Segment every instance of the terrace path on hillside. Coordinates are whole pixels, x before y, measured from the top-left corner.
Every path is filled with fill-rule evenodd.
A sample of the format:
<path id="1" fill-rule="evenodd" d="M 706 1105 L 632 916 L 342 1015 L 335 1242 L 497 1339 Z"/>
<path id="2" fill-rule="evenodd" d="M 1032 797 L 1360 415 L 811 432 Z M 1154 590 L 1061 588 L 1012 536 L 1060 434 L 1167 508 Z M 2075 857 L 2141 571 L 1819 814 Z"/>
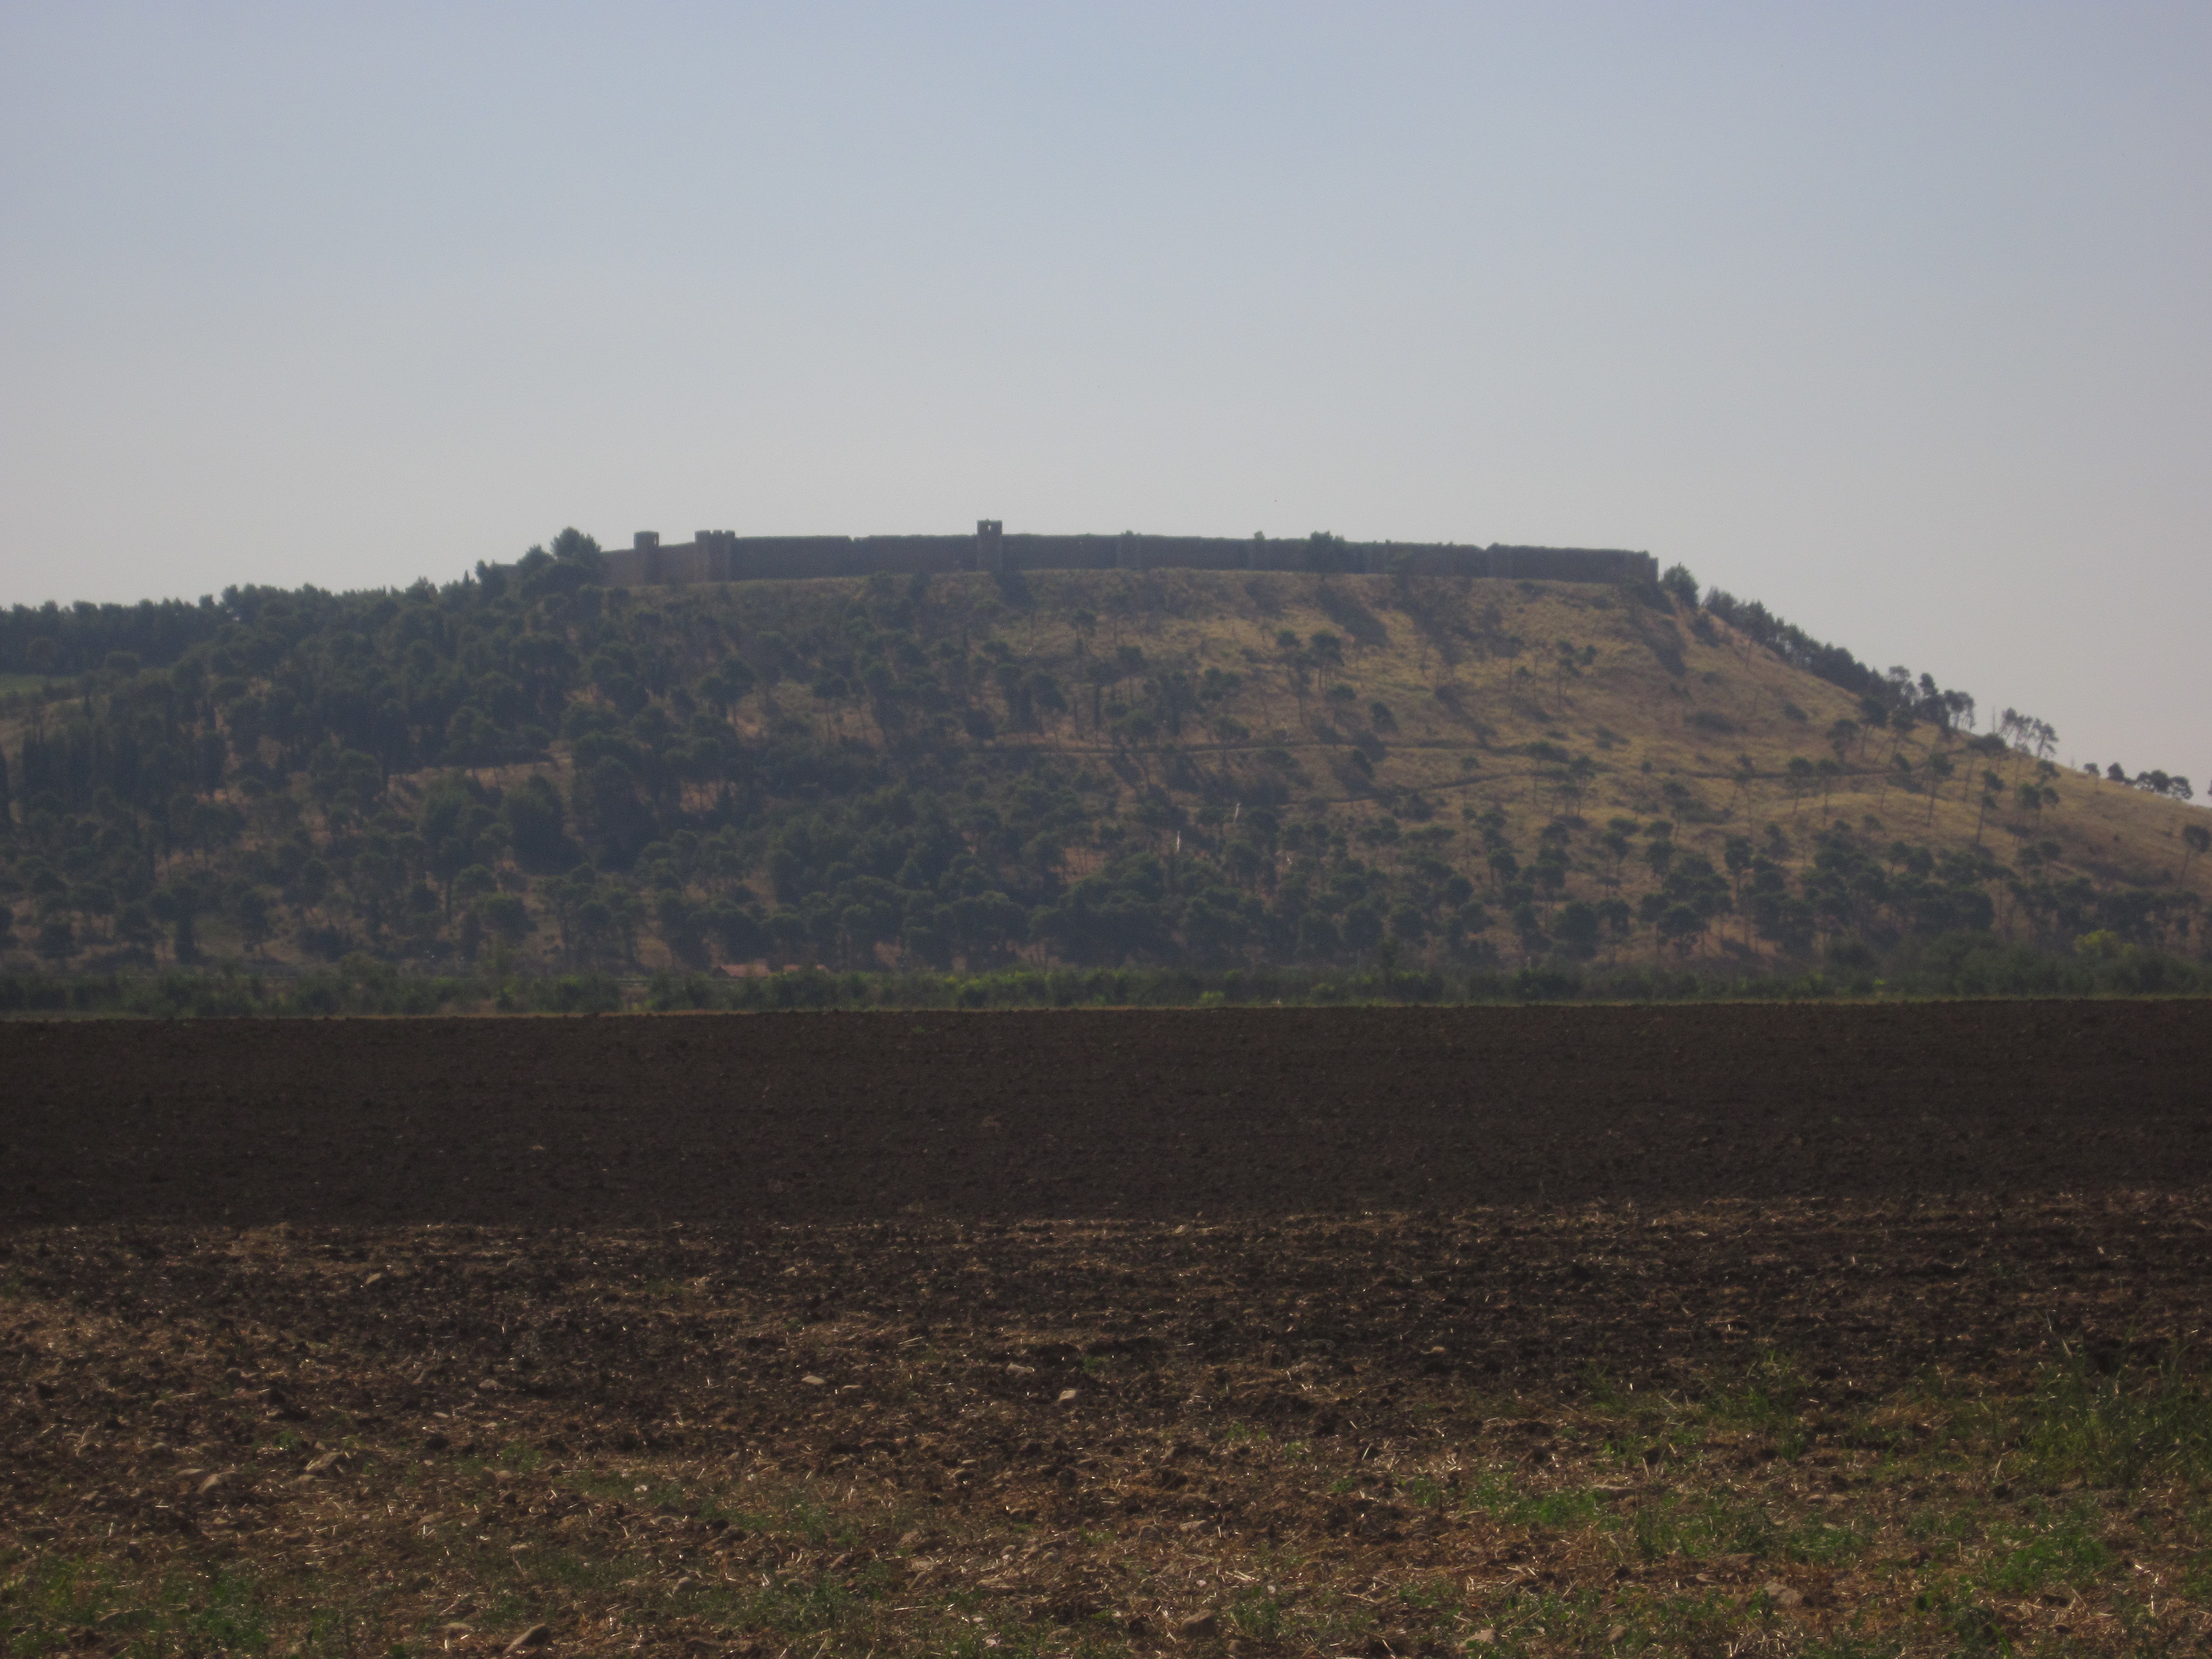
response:
<path id="1" fill-rule="evenodd" d="M 2189 1189 L 2212 1173 L 2212 1011 L 2201 1002 L 1174 1011 L 391 1020 L 25 1023 L 0 1025 L 0 1224 L 126 1221 L 538 1224 L 842 1220 L 874 1218 L 1215 1217 L 1532 1204 Z"/>

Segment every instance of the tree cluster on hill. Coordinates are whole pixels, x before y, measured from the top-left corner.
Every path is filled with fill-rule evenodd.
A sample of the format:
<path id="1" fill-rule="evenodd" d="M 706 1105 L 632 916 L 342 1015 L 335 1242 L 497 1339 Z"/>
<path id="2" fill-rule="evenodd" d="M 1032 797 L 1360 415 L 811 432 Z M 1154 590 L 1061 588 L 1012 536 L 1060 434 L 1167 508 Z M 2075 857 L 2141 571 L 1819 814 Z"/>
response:
<path id="1" fill-rule="evenodd" d="M 1948 729 L 1971 728 L 1974 721 L 1976 701 L 1966 692 L 1940 688 L 1932 675 L 1923 672 L 1917 678 L 1903 665 L 1877 672 L 1844 647 L 1823 642 L 1775 615 L 1757 601 L 1744 601 L 1716 586 L 1698 599 L 1695 578 L 1679 564 L 1663 578 L 1679 595 L 1686 590 L 1686 603 L 1726 623 L 1740 635 L 1782 659 L 1865 701 L 1869 714 L 1893 718 L 1899 714 Z M 2057 733 L 2041 726 L 2052 742 Z M 2022 719 L 2006 710 L 2008 721 Z M 2022 727 L 2018 734 L 2034 738 Z"/>
<path id="2" fill-rule="evenodd" d="M 1496 666 L 1495 695 L 1543 730 L 1599 665 L 1592 642 L 1531 642 L 1460 583 L 1290 578 L 1328 625 L 1259 630 L 1234 653 L 1166 648 L 1149 605 L 1207 605 L 1206 589 L 1074 581 L 1049 605 L 1020 576 L 823 581 L 685 592 L 610 590 L 597 545 L 576 532 L 454 583 L 356 595 L 247 587 L 198 605 L 19 609 L 0 618 L 0 670 L 46 677 L 1 717 L 0 947 L 58 969 L 190 964 L 214 954 L 299 966 L 368 957 L 430 970 L 894 970 L 977 973 L 1026 966 L 1480 969 L 1817 951 L 1995 929 L 2057 949 L 2093 933 L 2147 947 L 2189 948 L 2197 902 L 2184 887 L 2118 884 L 2061 867 L 2057 842 L 2028 832 L 2046 807 L 2054 732 L 2008 710 L 2002 731 L 1953 749 L 1973 700 L 1895 669 L 1882 676 L 1726 594 L 1618 595 L 1620 637 L 1683 681 L 1676 605 L 1695 635 L 1711 618 L 1859 699 L 1826 733 L 1832 755 L 1765 774 L 1744 756 L 1726 810 L 1682 778 L 1634 777 L 1650 810 L 1583 816 L 1608 762 L 1556 737 L 1505 744 L 1449 677 L 1428 687 L 1426 719 L 1466 732 L 1456 775 L 1414 786 L 1391 781 L 1415 713 L 1373 678 L 1395 650 L 1440 672 L 1473 657 Z M 1982 790 L 1973 846 L 1948 845 L 1826 810 L 1847 764 L 1924 793 L 1930 823 L 1957 756 L 1970 764 L 1954 795 Z M 1711 837 L 1748 782 L 1788 791 L 1790 814 Z M 2014 827 L 2020 845 L 2009 866 L 1979 843 L 1984 821 Z M 1916 770 L 1906 740 L 1917 726 L 1944 736 Z M 1701 708 L 1686 727 L 1702 740 L 1734 725 Z"/>

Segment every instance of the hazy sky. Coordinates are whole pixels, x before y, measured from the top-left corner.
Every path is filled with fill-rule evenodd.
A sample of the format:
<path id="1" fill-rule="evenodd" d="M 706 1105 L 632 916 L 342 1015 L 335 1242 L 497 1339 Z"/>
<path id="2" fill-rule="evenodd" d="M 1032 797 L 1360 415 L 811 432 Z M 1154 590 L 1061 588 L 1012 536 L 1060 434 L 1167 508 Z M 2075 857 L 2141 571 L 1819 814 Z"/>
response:
<path id="1" fill-rule="evenodd" d="M 0 603 L 195 594 L 251 581 L 347 588 L 448 578 L 574 524 L 597 535 L 951 531 L 994 515 L 1010 528 L 1528 542 L 1647 548 L 1884 665 L 1898 660 L 2058 726 L 2062 754 L 2212 776 L 2201 639 L 2212 548 L 2212 10 L 2200 5 L 1108 5 L 118 4 L 0 0 Z"/>

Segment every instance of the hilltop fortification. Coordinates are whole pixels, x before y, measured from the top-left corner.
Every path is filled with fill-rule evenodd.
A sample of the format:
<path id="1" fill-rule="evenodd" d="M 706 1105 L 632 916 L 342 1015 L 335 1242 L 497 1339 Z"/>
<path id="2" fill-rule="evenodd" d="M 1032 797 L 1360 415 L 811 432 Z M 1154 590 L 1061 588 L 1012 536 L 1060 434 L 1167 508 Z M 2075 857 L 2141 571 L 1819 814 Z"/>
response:
<path id="1" fill-rule="evenodd" d="M 638 532 L 630 548 L 605 554 L 609 584 L 622 586 L 668 586 L 767 579 L 988 572 L 1171 568 L 1452 575 L 1601 583 L 1656 581 L 1657 562 L 1649 553 L 1614 550 L 1422 543 L 1352 542 L 1323 534 L 1297 540 L 1123 534 L 1006 534 L 1000 520 L 980 520 L 973 535 L 743 537 L 731 532 L 699 530 L 690 543 L 664 544 L 656 532 Z"/>

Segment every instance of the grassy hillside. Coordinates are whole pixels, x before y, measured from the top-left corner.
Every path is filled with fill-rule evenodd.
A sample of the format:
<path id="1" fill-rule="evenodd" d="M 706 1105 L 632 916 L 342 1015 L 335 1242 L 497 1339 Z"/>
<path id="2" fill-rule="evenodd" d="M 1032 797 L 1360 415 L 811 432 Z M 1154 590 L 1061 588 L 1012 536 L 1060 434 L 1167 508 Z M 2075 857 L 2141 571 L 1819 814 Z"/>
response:
<path id="1" fill-rule="evenodd" d="M 1466 968 L 1666 959 L 1736 974 L 1825 960 L 1862 969 L 1936 937 L 1980 933 L 2060 952 L 2202 951 L 2196 926 L 2212 875 L 2200 810 L 2145 788 L 2057 767 L 2034 722 L 1977 738 L 1933 681 L 1875 677 L 1732 600 L 1565 584 L 1170 571 L 829 580 L 629 592 L 600 587 L 589 543 L 577 538 L 477 580 L 367 595 L 234 590 L 218 605 L 113 623 L 116 640 L 173 641 L 167 661 L 103 646 L 99 614 L 17 611 L 0 635 L 0 669 L 20 675 L 0 709 L 9 791 L 0 870 L 9 961 L 78 969 L 223 957 L 300 965 L 362 952 L 414 967 L 978 969 L 1009 963 Z"/>

